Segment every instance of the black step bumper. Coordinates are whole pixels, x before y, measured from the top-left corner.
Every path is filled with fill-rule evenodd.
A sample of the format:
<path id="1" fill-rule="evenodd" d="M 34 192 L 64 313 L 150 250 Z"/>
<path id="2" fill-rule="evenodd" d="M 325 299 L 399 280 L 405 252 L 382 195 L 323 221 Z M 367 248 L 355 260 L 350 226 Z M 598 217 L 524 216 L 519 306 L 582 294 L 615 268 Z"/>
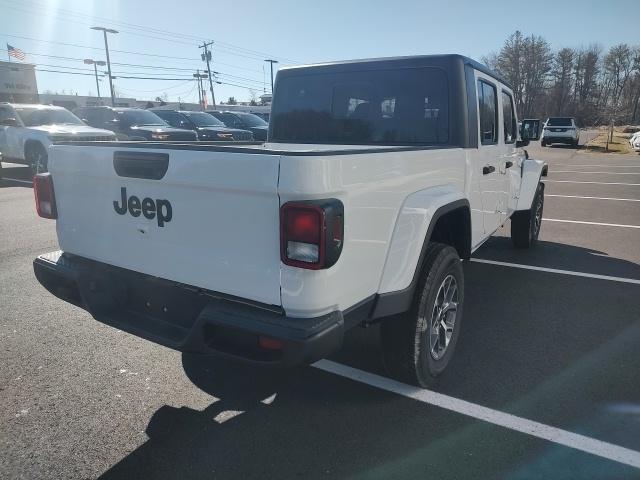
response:
<path id="1" fill-rule="evenodd" d="M 344 322 L 342 312 L 336 311 L 316 318 L 291 318 L 278 306 L 266 305 L 213 292 L 116 267 L 58 251 L 39 256 L 33 262 L 35 275 L 41 284 L 54 295 L 86 310 L 98 321 L 149 340 L 182 352 L 223 355 L 259 364 L 279 366 L 292 366 L 309 363 L 325 357 L 341 347 L 344 335 Z"/>

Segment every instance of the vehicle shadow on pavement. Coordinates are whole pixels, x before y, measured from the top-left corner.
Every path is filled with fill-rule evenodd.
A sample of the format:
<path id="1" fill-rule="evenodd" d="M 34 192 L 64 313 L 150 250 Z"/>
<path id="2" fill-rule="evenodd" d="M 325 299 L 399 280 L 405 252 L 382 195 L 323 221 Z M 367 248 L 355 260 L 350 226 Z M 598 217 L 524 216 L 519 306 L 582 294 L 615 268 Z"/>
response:
<path id="1" fill-rule="evenodd" d="M 636 279 L 640 279 L 640 264 L 627 260 L 613 257 L 604 252 L 598 250 L 561 243 L 539 240 L 534 249 L 515 249 L 510 238 L 494 236 L 490 238 L 478 251 L 474 253 L 473 257 L 498 261 L 571 271 Z"/>
<path id="2" fill-rule="evenodd" d="M 141 478 L 291 478 L 348 477 L 369 471 L 379 463 L 402 456 L 425 442 L 423 430 L 406 435 L 414 422 L 405 413 L 416 405 L 410 400 L 330 375 L 310 367 L 293 370 L 268 370 L 202 357 L 183 355 L 183 364 L 186 374 L 201 389 L 219 399 L 201 411 L 185 407 L 164 406 L 154 413 L 146 430 L 149 440 L 102 475 L 102 480 Z M 446 436 L 448 428 L 460 428 L 466 420 L 462 418 L 452 418 L 449 424 L 436 420 L 428 435 Z"/>
<path id="3" fill-rule="evenodd" d="M 30 169 L 24 166 L 18 166 L 15 164 L 8 164 L 3 162 L 3 164 L 0 170 L 0 188 L 13 187 L 18 187 L 31 188 L 31 185 L 22 182 L 30 182 L 32 179 Z M 13 180 L 19 180 L 17 181 L 11 181 Z"/>

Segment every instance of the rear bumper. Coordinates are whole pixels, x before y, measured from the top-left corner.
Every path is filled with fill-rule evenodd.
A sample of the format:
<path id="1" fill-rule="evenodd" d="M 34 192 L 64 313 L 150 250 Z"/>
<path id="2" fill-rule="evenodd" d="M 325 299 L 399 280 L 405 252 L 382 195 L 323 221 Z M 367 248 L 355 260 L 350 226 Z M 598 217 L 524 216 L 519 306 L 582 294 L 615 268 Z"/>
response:
<path id="1" fill-rule="evenodd" d="M 542 137 L 541 140 L 547 143 L 572 143 L 578 140 L 578 135 L 562 132 L 545 132 Z"/>
<path id="2" fill-rule="evenodd" d="M 338 311 L 316 318 L 288 318 L 280 307 L 260 304 L 247 300 L 235 298 L 108 265 L 58 251 L 39 256 L 33 262 L 35 275 L 41 284 L 54 295 L 86 310 L 98 321 L 162 345 L 184 352 L 221 355 L 259 364 L 279 366 L 292 366 L 309 363 L 325 357 L 341 347 L 344 335 L 344 322 L 342 313 Z M 260 336 L 281 342 L 281 348 L 264 348 L 260 346 Z"/>

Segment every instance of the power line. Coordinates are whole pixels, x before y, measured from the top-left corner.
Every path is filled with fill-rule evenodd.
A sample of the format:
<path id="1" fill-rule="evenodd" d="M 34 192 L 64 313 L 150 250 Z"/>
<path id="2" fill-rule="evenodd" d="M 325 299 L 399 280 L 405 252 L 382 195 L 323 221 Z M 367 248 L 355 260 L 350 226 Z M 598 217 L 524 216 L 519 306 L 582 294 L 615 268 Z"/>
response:
<path id="1" fill-rule="evenodd" d="M 77 48 L 96 50 L 102 51 L 103 47 L 95 47 L 71 43 L 40 39 L 18 35 L 10 34 L 2 34 L 8 37 L 22 39 L 40 43 L 60 45 L 69 46 Z M 173 56 L 147 53 L 113 49 L 109 49 L 113 52 L 131 55 L 152 57 L 157 58 L 163 58 L 177 60 L 184 60 L 191 61 L 195 60 L 194 58 Z M 261 70 L 220 62 L 215 63 L 237 69 L 261 73 Z"/>
<path id="2" fill-rule="evenodd" d="M 198 68 L 190 68 L 170 67 L 142 64 L 115 62 L 110 62 L 114 65 L 130 67 L 135 67 L 145 69 L 175 71 L 192 72 Z M 30 52 L 24 52 L 27 54 L 33 56 L 39 56 L 69 61 L 76 61 L 80 62 L 84 60 L 83 58 L 73 57 L 68 57 L 53 55 Z M 258 83 L 263 83 L 258 80 L 224 73 L 224 75 L 230 76 Z M 0 50 L 5 52 L 8 50 L 0 48 Z M 222 74 L 222 72 L 217 72 Z"/>
<path id="3" fill-rule="evenodd" d="M 185 45 L 193 45 L 193 43 L 188 43 L 182 40 L 189 39 L 195 41 L 199 41 L 202 37 L 143 26 L 137 24 L 119 21 L 103 17 L 82 14 L 73 10 L 58 8 L 58 12 L 65 12 L 66 15 L 76 17 L 75 21 L 54 13 L 51 15 L 63 20 L 88 25 L 86 22 L 80 22 L 77 18 L 105 21 L 115 25 L 123 25 L 134 30 L 164 36 L 160 37 L 124 30 L 119 30 L 123 33 L 151 38 L 164 41 L 168 41 Z M 266 57 L 278 58 L 296 64 L 302 62 L 284 57 L 271 55 L 269 53 L 238 46 L 228 42 L 216 41 L 218 47 L 229 50 L 244 53 L 247 58 L 251 58 L 256 60 Z M 28 2 L 32 7 L 22 5 L 17 9 L 15 5 L 9 4 L 6 6 L 25 12 L 24 8 L 36 8 L 37 14 L 42 16 L 42 9 L 49 6 L 44 4 L 36 2 Z M 174 37 L 172 39 L 166 38 L 168 36 Z M 243 56 L 238 53 L 234 53 L 239 56 Z M 247 57 L 251 55 L 254 57 Z"/>

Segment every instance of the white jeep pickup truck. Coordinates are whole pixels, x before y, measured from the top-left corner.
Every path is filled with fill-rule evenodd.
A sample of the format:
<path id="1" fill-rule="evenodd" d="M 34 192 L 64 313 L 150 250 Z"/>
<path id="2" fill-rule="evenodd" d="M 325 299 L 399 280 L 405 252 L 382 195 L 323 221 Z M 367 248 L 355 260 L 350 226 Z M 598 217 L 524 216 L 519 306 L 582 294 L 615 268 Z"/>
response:
<path id="1" fill-rule="evenodd" d="M 36 203 L 40 216 L 56 219 L 60 251 L 40 256 L 33 262 L 37 279 L 52 293 L 89 311 L 97 320 L 182 352 L 215 353 L 269 365 L 293 365 L 325 358 L 341 346 L 346 329 L 381 321 L 383 361 L 391 373 L 404 380 L 427 387 L 449 364 L 460 333 L 465 293 L 461 259 L 466 259 L 509 218 L 515 247 L 529 247 L 537 240 L 542 217 L 544 164 L 528 157 L 518 131 L 511 86 L 481 64 L 456 54 L 353 61 L 282 69 L 277 76 L 268 141 L 263 144 L 220 146 L 169 142 L 57 145 L 50 148 L 49 172 L 35 178 Z"/>

